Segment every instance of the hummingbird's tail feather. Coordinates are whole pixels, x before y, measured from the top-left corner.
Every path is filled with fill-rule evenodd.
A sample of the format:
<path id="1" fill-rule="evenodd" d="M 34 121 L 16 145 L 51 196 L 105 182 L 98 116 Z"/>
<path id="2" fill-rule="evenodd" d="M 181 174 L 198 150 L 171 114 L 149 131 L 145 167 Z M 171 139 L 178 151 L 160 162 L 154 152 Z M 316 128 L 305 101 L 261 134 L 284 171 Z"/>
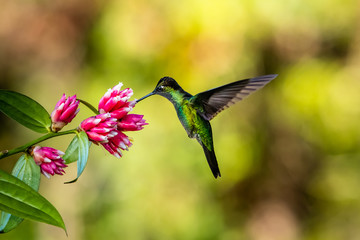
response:
<path id="1" fill-rule="evenodd" d="M 204 152 L 206 156 L 207 161 L 213 174 L 215 178 L 220 177 L 221 177 L 221 175 L 216 158 L 215 153 L 214 151 L 210 151 L 201 141 L 199 141 L 201 145 L 203 148 Z"/>

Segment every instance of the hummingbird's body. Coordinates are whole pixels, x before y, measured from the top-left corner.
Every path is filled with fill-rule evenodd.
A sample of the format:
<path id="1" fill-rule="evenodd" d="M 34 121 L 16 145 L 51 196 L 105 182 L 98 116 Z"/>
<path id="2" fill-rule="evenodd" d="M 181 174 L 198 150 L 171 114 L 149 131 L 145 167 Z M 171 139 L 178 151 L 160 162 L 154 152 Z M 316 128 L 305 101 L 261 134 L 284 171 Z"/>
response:
<path id="1" fill-rule="evenodd" d="M 177 113 L 179 119 L 181 123 L 186 131 L 189 138 L 196 138 L 197 140 L 203 148 L 212 171 L 215 177 L 220 176 L 220 170 L 219 170 L 214 151 L 212 133 L 210 122 L 202 117 L 199 113 L 205 111 L 201 105 L 197 106 L 192 102 L 193 96 L 185 91 L 180 87 L 175 90 L 170 92 L 164 96 L 173 104 Z"/>
<path id="2" fill-rule="evenodd" d="M 209 165 L 215 178 L 221 176 L 214 150 L 212 132 L 210 120 L 223 110 L 246 96 L 252 92 L 262 87 L 278 75 L 266 75 L 260 77 L 238 81 L 194 95 L 194 96 L 188 93 L 181 88 L 174 79 L 167 77 L 160 79 L 154 91 L 147 95 L 136 101 L 138 102 L 149 96 L 156 94 L 163 96 L 173 103 L 179 119 L 187 133 L 189 138 L 196 138 L 197 140 L 203 148 L 205 154 Z"/>

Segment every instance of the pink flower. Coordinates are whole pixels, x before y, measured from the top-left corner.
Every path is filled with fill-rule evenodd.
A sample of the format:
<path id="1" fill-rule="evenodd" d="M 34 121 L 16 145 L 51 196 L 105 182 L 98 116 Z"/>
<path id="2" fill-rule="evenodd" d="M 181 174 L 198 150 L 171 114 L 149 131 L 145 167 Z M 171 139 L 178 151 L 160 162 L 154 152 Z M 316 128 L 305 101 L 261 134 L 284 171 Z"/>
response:
<path id="1" fill-rule="evenodd" d="M 143 126 L 149 124 L 143 119 L 143 115 L 129 114 L 135 105 L 137 101 L 128 101 L 133 94 L 132 89 L 128 88 L 121 91 L 122 83 L 119 84 L 108 90 L 102 98 L 100 99 L 98 107 L 99 115 L 84 120 L 80 125 L 80 129 L 86 132 L 90 140 L 96 143 L 100 143 L 110 153 L 118 158 L 122 156 L 121 150 L 127 150 L 132 144 L 128 136 L 123 133 L 123 131 L 135 131 L 143 129 Z"/>
<path id="2" fill-rule="evenodd" d="M 91 140 L 96 143 L 104 143 L 108 142 L 109 139 L 114 137 L 114 136 L 119 133 L 116 131 L 117 126 L 117 120 L 116 118 L 112 118 L 110 113 L 103 113 L 105 114 L 100 114 L 86 119 L 80 124 L 80 128 L 86 132 L 90 140 Z"/>
<path id="3" fill-rule="evenodd" d="M 128 146 L 129 148 L 132 144 L 128 136 L 123 133 L 119 131 L 117 131 L 117 133 L 112 139 L 111 137 L 107 143 L 101 143 L 106 150 L 113 155 L 118 158 L 119 158 L 122 156 L 121 149 L 124 150 L 128 150 Z"/>
<path id="4" fill-rule="evenodd" d="M 149 124 L 145 122 L 145 119 L 143 119 L 143 115 L 133 114 L 128 114 L 118 121 L 117 126 L 118 126 L 118 130 L 123 131 L 137 131 L 143 129 L 144 124 L 145 125 L 147 125 Z"/>
<path id="5" fill-rule="evenodd" d="M 132 102 L 127 102 L 121 107 L 117 109 L 110 112 L 111 116 L 117 119 L 120 119 L 127 115 L 133 108 L 133 106 L 137 103 L 134 101 L 130 101 Z"/>
<path id="6" fill-rule="evenodd" d="M 45 147 L 35 146 L 32 150 L 31 156 L 32 155 L 36 164 L 39 165 L 42 173 L 44 175 L 48 178 L 50 178 L 50 174 L 51 175 L 57 174 L 62 175 L 66 172 L 62 169 L 66 167 L 67 167 L 64 160 L 60 157 L 65 154 L 61 151 L 53 148 L 47 147 Z"/>
<path id="7" fill-rule="evenodd" d="M 133 93 L 132 89 L 128 88 L 123 90 L 120 90 L 122 86 L 122 83 L 119 83 L 119 84 L 108 90 L 105 94 L 100 100 L 99 102 L 98 109 L 100 114 L 107 113 L 111 113 L 111 116 L 115 118 L 119 119 L 123 117 L 129 113 L 133 108 L 136 102 L 134 101 L 128 102 L 128 101 L 133 94 Z"/>
<path id="8" fill-rule="evenodd" d="M 52 125 L 52 129 L 55 133 L 56 132 L 60 131 L 66 124 L 70 123 L 79 111 L 78 106 L 79 106 L 79 102 L 80 101 L 76 100 L 76 95 L 66 98 L 66 97 L 65 93 L 63 95 L 56 105 L 54 110 L 51 115 Z"/>

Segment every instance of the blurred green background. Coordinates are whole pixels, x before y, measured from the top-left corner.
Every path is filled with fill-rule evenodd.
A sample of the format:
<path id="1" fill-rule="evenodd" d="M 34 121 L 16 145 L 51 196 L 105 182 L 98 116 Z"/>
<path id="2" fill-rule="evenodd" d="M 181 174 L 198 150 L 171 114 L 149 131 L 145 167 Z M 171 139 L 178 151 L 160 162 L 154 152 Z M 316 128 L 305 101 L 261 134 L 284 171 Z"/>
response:
<path id="1" fill-rule="evenodd" d="M 182 1 L 142 0 L 131 1 L 41 0 L 36 1 L 0 0 L 0 88 L 15 90 L 34 98 L 50 112 L 63 93 L 80 97 L 96 105 L 105 91 L 120 82 L 134 90 L 134 98 L 139 98 L 153 90 L 158 80 L 164 76 L 172 76 L 189 92 L 193 94 L 233 81 L 265 74 L 278 73 L 279 77 L 263 89 L 217 116 L 212 122 L 215 147 L 222 177 L 214 180 L 201 148 L 195 140 L 190 140 L 178 120 L 172 105 L 162 97 L 154 96 L 136 106 L 133 113 L 144 114 L 149 124 L 143 131 L 128 133 L 134 140 L 134 144 L 122 159 L 117 159 L 93 144 L 85 173 L 76 184 L 63 185 L 76 176 L 76 164 L 69 165 L 66 176 L 55 176 L 50 179 L 42 178 L 40 192 L 53 203 L 62 215 L 68 230 L 68 238 L 60 228 L 25 220 L 15 231 L 0 235 L 0 239 L 88 239 L 213 239 L 230 240 L 234 239 L 277 240 L 307 239 L 314 240 L 360 239 L 360 95 L 360 6 L 357 0 L 269 0 L 227 0 L 221 1 L 187 0 Z M 39 136 L 0 114 L 0 150 L 17 147 Z M 64 151 L 73 136 L 65 136 L 42 143 Z M 85 118 L 93 114 L 82 105 L 81 111 L 67 129 L 75 127 Z M 20 155 L 1 160 L 1 168 L 10 171 Z"/>

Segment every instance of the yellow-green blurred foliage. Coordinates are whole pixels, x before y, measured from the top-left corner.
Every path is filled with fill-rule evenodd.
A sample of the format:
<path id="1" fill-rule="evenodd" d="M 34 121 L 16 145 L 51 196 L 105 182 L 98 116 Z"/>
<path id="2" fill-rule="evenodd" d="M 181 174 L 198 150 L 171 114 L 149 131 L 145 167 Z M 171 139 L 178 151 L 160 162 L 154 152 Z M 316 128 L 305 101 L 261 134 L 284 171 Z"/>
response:
<path id="1" fill-rule="evenodd" d="M 68 231 L 68 238 L 62 230 L 44 224 L 26 221 L 9 234 L 0 235 L 0 239 L 135 239 L 260 239 L 288 240 L 297 239 L 322 240 L 359 239 L 360 235 L 360 67 L 360 6 L 358 1 L 350 0 L 249 0 L 232 0 L 214 1 L 196 0 L 174 1 L 154 0 L 60 1 L 40 0 L 36 1 L 0 0 L 0 87 L 21 92 L 37 100 L 50 112 L 63 93 L 70 95 L 75 94 L 95 105 L 107 89 L 120 82 L 134 90 L 134 98 L 139 98 L 153 90 L 158 80 L 167 75 L 174 77 L 184 89 L 193 94 L 233 81 L 264 74 L 278 73 L 279 77 L 263 89 L 217 116 L 212 122 L 215 147 L 222 175 L 220 179 L 214 180 L 198 142 L 188 138 L 177 118 L 172 105 L 162 97 L 154 96 L 136 106 L 133 113 L 144 114 L 149 124 L 143 131 L 128 133 L 134 140 L 134 144 L 122 159 L 116 159 L 98 146 L 92 145 L 88 165 L 78 183 L 63 185 L 76 176 L 76 163 L 66 169 L 67 175 L 41 179 L 40 192 L 55 205 L 64 218 Z M 0 114 L 1 128 L 0 149 L 13 148 L 39 136 Z M 46 141 L 43 145 L 59 148 L 64 151 L 71 140 L 71 135 Z M 81 111 L 68 128 L 75 127 L 92 113 L 82 105 Z M 10 171 L 19 155 L 1 161 L 1 167 Z"/>

